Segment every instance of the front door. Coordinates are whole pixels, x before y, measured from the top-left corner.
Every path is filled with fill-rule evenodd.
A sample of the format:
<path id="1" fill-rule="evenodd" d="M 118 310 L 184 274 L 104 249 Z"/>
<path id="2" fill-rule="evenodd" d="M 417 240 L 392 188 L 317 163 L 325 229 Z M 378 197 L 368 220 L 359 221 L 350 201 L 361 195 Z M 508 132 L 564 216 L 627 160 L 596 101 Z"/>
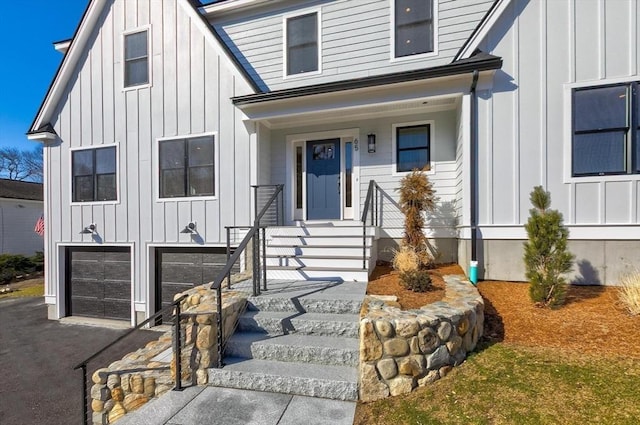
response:
<path id="1" fill-rule="evenodd" d="M 340 219 L 340 138 L 311 141 L 307 142 L 307 219 L 311 220 L 324 219 Z"/>

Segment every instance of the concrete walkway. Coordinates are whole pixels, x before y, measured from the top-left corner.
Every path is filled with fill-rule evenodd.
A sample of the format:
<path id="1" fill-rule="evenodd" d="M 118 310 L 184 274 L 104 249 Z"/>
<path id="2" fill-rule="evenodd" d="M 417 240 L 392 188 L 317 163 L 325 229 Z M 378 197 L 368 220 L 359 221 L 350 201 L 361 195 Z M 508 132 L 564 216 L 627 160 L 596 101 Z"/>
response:
<path id="1" fill-rule="evenodd" d="M 116 423 L 120 425 L 190 425 L 194 424 L 237 425 L 352 425 L 357 403 L 292 395 L 215 387 L 190 387 L 181 392 L 171 391 L 149 402 L 138 410 L 128 414 Z"/>

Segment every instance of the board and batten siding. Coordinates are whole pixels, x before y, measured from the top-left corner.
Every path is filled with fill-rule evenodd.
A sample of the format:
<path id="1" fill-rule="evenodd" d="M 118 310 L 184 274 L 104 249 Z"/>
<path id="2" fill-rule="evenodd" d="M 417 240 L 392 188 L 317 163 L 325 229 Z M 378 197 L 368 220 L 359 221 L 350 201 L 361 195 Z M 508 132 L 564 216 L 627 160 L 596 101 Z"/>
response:
<path id="1" fill-rule="evenodd" d="M 96 245 L 91 236 L 78 233 L 87 225 L 95 223 L 102 245 L 127 244 L 133 246 L 134 272 L 134 298 L 137 303 L 148 303 L 148 244 L 199 246 L 190 236 L 178 232 L 188 223 L 196 221 L 201 243 L 215 245 L 225 242 L 224 226 L 250 223 L 250 136 L 238 110 L 231 104 L 230 97 L 251 93 L 251 89 L 231 63 L 197 26 L 181 3 L 171 0 L 108 1 L 51 121 L 60 139 L 60 144 L 46 147 L 49 253 L 57 253 L 57 245 Z M 158 139 L 189 136 L 215 133 L 215 154 L 216 198 L 159 200 Z M 118 198 L 116 202 L 92 203 L 72 203 L 71 184 L 71 149 L 117 145 L 117 172 Z M 150 83 L 148 87 L 123 90 L 123 33 L 138 28 L 149 30 Z M 56 261 L 48 261 L 50 276 L 63 276 Z M 49 295 L 56 295 L 54 288 L 48 288 Z"/>
<path id="2" fill-rule="evenodd" d="M 640 175 L 581 177 L 571 178 L 571 121 L 570 98 L 572 85 L 584 83 L 596 85 L 619 80 L 640 80 L 640 3 L 635 0 L 539 0 L 533 1 L 513 0 L 479 48 L 503 58 L 503 67 L 495 75 L 493 93 L 479 91 L 479 223 L 486 228 L 493 228 L 494 238 L 525 238 L 521 224 L 526 223 L 531 208 L 529 194 L 534 186 L 543 185 L 551 193 L 552 207 L 561 211 L 573 237 L 580 239 L 617 239 L 601 226 L 634 225 L 632 232 L 622 230 L 625 238 L 639 238 L 637 225 L 640 221 Z"/>
<path id="3" fill-rule="evenodd" d="M 210 21 L 247 71 L 263 90 L 275 90 L 424 68 L 450 63 L 455 55 L 477 26 L 492 4 L 494 0 L 436 0 L 438 5 L 438 55 L 392 60 L 391 9 L 392 0 L 327 0 L 303 2 L 278 2 L 235 14 L 216 16 L 210 16 Z M 320 62 L 321 72 L 289 77 L 284 75 L 283 52 L 283 16 L 319 11 L 321 21 Z"/>

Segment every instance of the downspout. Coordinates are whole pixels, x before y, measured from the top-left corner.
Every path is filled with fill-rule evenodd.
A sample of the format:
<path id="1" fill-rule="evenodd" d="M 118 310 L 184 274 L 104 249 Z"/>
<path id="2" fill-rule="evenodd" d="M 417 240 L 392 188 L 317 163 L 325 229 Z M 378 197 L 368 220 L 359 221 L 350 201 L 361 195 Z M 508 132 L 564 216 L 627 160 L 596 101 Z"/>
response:
<path id="1" fill-rule="evenodd" d="M 477 186 L 477 157 L 478 137 L 477 102 L 477 95 L 476 90 L 479 74 L 479 70 L 474 70 L 472 82 L 470 90 L 471 96 L 470 115 L 470 125 L 471 129 L 470 134 L 470 220 L 471 242 L 471 257 L 469 275 L 471 281 L 474 285 L 478 282 L 477 271 Z"/>

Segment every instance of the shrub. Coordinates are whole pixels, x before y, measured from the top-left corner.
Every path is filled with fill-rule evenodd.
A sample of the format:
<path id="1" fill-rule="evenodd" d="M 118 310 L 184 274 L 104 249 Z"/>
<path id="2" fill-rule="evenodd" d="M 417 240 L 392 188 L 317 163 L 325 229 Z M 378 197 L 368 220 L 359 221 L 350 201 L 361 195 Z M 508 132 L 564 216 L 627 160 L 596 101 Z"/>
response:
<path id="1" fill-rule="evenodd" d="M 393 264 L 394 269 L 400 271 L 401 273 L 410 271 L 414 271 L 418 269 L 419 265 L 419 261 L 418 256 L 414 250 L 407 246 L 403 246 L 398 250 L 394 251 Z"/>
<path id="2" fill-rule="evenodd" d="M 0 268 L 0 284 L 9 284 L 13 279 L 16 275 L 15 271 L 13 269 L 7 268 Z"/>
<path id="3" fill-rule="evenodd" d="M 432 283 L 431 276 L 427 270 L 408 270 L 410 271 L 401 272 L 399 276 L 401 282 L 406 288 L 415 292 L 425 292 L 431 289 Z"/>
<path id="4" fill-rule="evenodd" d="M 31 273 L 35 270 L 36 266 L 31 259 L 23 255 L 17 254 L 18 255 L 10 254 L 2 254 L 0 257 L 0 271 L 7 269 L 11 269 L 17 274 Z"/>
<path id="5" fill-rule="evenodd" d="M 36 251 L 36 253 L 32 256 L 30 258 L 31 263 L 34 265 L 35 271 L 42 271 L 44 268 L 44 253 L 41 251 Z"/>
<path id="6" fill-rule="evenodd" d="M 404 177 L 401 181 L 398 190 L 400 194 L 400 208 L 405 217 L 403 245 L 412 249 L 418 256 L 418 267 L 431 266 L 434 261 L 431 248 L 424 232 L 425 222 L 425 213 L 434 211 L 436 206 L 437 199 L 432 184 L 424 172 L 416 169 Z"/>
<path id="7" fill-rule="evenodd" d="M 532 301 L 542 306 L 554 308 L 563 304 L 567 289 L 567 282 L 561 275 L 572 270 L 573 255 L 567 249 L 568 230 L 563 226 L 562 214 L 555 210 L 549 209 L 551 202 L 550 194 L 537 185 L 531 193 L 530 198 L 534 208 L 530 210 L 530 216 L 525 226 L 529 240 L 524 245 L 524 260 L 526 271 L 526 276 L 530 283 L 529 291 Z"/>
<path id="8" fill-rule="evenodd" d="M 620 285 L 618 296 L 620 300 L 631 315 L 640 315 L 640 270 L 634 270 L 636 271 L 623 275 L 620 279 Z"/>

